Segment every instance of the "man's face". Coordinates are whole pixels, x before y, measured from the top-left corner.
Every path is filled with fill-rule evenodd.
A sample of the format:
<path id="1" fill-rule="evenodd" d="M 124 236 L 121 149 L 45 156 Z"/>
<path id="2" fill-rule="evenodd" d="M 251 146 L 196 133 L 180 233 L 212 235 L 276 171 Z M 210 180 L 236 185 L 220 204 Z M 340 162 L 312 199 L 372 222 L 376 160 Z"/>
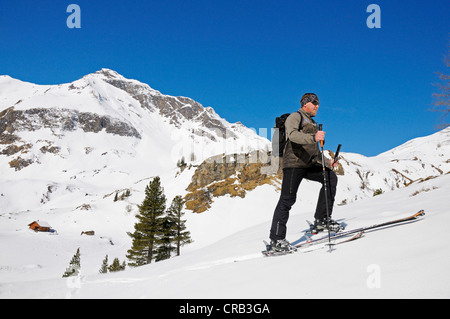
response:
<path id="1" fill-rule="evenodd" d="M 303 106 L 303 108 L 305 111 L 313 116 L 315 116 L 316 115 L 319 108 L 319 104 L 318 101 L 313 101 L 315 102 L 309 102 Z"/>

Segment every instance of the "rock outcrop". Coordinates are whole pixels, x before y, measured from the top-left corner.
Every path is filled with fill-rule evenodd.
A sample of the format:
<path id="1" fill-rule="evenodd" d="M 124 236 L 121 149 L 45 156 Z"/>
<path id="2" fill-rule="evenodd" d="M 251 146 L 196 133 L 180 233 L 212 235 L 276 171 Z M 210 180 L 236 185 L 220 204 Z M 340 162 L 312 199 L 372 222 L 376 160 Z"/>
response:
<path id="1" fill-rule="evenodd" d="M 100 115 L 93 113 L 85 112 L 81 112 L 74 110 L 55 108 L 35 108 L 24 110 L 15 110 L 13 106 L 0 113 L 0 136 L 4 133 L 14 134 L 15 131 L 35 131 L 42 128 L 57 129 L 64 131 L 72 131 L 77 129 L 81 129 L 85 132 L 92 132 L 96 133 L 105 130 L 105 132 L 122 136 L 132 136 L 137 138 L 141 138 L 139 132 L 130 124 L 106 115 Z"/>
<path id="2" fill-rule="evenodd" d="M 280 188 L 281 170 L 276 171 L 276 174 L 270 174 L 267 169 L 271 164 L 270 153 L 255 151 L 250 153 L 242 154 L 220 155 L 209 158 L 197 167 L 190 184 L 187 189 L 188 193 L 185 197 L 186 203 L 186 209 L 191 210 L 196 213 L 200 213 L 205 211 L 210 208 L 214 198 L 227 195 L 233 197 L 239 197 L 244 198 L 247 193 L 259 186 L 266 184 L 272 185 L 277 188 Z"/>

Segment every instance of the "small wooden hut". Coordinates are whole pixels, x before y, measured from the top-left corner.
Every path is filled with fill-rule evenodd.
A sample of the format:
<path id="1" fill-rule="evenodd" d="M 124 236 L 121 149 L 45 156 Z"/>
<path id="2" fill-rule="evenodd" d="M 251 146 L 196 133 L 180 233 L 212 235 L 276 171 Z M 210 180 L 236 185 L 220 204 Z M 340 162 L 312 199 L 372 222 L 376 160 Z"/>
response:
<path id="1" fill-rule="evenodd" d="M 30 229 L 34 230 L 35 231 L 46 232 L 50 232 L 51 227 L 48 223 L 44 221 L 37 220 L 35 221 L 34 221 L 28 225 Z"/>

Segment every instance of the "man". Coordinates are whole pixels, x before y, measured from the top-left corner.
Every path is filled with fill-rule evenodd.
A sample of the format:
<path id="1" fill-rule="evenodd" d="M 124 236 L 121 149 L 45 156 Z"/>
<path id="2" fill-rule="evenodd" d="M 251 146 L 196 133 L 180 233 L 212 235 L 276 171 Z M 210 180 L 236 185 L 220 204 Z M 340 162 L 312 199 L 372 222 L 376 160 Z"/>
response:
<path id="1" fill-rule="evenodd" d="M 318 127 L 313 118 L 316 115 L 319 108 L 319 100 L 316 94 L 312 93 L 305 93 L 301 99 L 301 109 L 297 112 L 293 113 L 286 119 L 285 128 L 287 141 L 285 146 L 282 164 L 283 170 L 283 177 L 281 195 L 275 210 L 270 233 L 271 245 L 272 249 L 279 251 L 289 251 L 294 249 L 286 239 L 287 223 L 291 207 L 296 201 L 297 191 L 303 178 L 324 184 L 324 180 L 322 162 L 322 157 L 318 142 L 325 140 L 325 131 L 318 131 Z M 314 233 L 327 229 L 327 225 L 332 229 L 337 227 L 338 224 L 334 221 L 328 219 L 331 215 L 336 191 L 337 181 L 337 177 L 331 168 L 338 165 L 333 160 L 325 159 L 327 187 L 328 193 L 327 197 L 328 203 L 329 216 L 327 214 L 324 185 L 322 187 L 320 191 L 315 214 Z"/>

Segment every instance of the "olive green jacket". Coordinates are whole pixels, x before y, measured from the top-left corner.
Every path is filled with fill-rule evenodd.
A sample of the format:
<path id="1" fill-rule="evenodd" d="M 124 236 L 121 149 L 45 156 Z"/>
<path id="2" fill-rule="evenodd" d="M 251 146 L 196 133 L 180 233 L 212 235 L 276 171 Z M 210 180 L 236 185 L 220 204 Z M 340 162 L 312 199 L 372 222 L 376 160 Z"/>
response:
<path id="1" fill-rule="evenodd" d="M 311 167 L 315 165 L 322 165 L 322 160 L 319 143 L 315 141 L 315 135 L 318 131 L 318 126 L 310 114 L 301 109 L 300 108 L 299 112 L 295 112 L 290 115 L 285 122 L 285 126 L 287 142 L 285 148 L 283 158 L 283 168 L 304 168 Z M 329 160 L 325 158 L 325 164 L 327 167 L 331 167 Z"/>

